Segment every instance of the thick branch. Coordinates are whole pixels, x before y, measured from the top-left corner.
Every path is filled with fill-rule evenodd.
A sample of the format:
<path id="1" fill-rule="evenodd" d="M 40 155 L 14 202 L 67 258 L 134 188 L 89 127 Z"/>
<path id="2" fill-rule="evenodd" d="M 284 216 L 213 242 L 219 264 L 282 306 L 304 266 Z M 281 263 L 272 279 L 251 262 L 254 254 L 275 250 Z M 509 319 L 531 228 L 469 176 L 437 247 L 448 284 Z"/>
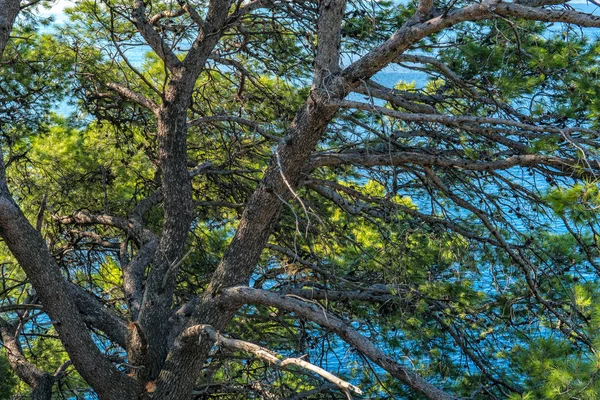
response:
<path id="1" fill-rule="evenodd" d="M 347 290 L 333 290 L 311 289 L 293 289 L 285 290 L 280 294 L 298 296 L 306 299 L 313 300 L 340 301 L 344 301 L 349 300 L 353 301 L 370 302 L 383 303 L 396 300 L 401 300 L 402 298 L 399 293 L 392 294 L 393 289 L 396 293 L 399 288 L 390 288 L 386 290 L 378 287 L 373 289 Z M 382 287 L 386 287 L 384 284 Z"/>
<path id="2" fill-rule="evenodd" d="M 135 396 L 136 386 L 132 380 L 118 371 L 101 353 L 89 333 L 81 317 L 77 311 L 77 307 L 59 267 L 50 253 L 43 238 L 28 221 L 12 198 L 6 184 L 3 160 L 0 159 L 0 235 L 27 275 L 41 300 L 46 312 L 51 318 L 63 345 L 80 374 L 100 395 L 107 399 L 121 399 L 125 396 Z"/>
<path id="3" fill-rule="evenodd" d="M 337 334 L 345 341 L 392 375 L 414 390 L 419 392 L 432 400 L 438 400 L 455 399 L 455 397 L 438 389 L 420 376 L 394 361 L 365 337 L 342 321 L 326 313 L 321 309 L 309 303 L 300 301 L 293 298 L 272 293 L 267 291 L 240 286 L 226 289 L 223 294 L 242 304 L 246 303 L 273 307 L 295 313 L 296 315 L 312 321 Z"/>
<path id="4" fill-rule="evenodd" d="M 531 7 L 525 5 L 501 2 L 493 8 L 493 12 L 504 17 L 520 18 L 524 19 L 547 22 L 554 22 L 574 24 L 583 27 L 600 27 L 600 16 L 580 12 L 572 10 L 556 10 Z"/>
<path id="5" fill-rule="evenodd" d="M 208 325 L 196 325 L 185 330 L 184 336 L 190 336 L 197 337 L 203 335 L 207 335 L 213 342 L 233 350 L 237 350 L 249 353 L 280 368 L 285 368 L 291 365 L 296 365 L 315 373 L 327 380 L 333 383 L 345 392 L 352 391 L 359 394 L 363 393 L 361 389 L 310 363 L 298 358 L 288 358 L 280 360 L 277 355 L 268 349 L 246 341 L 228 338 L 220 334 L 212 327 Z"/>
<path id="6" fill-rule="evenodd" d="M 146 368 L 136 371 L 144 380 L 154 380 L 161 370 L 168 351 L 167 344 L 168 333 L 171 327 L 168 323 L 176 280 L 188 232 L 193 219 L 193 208 L 190 176 L 187 167 L 187 113 L 196 81 L 208 58 L 217 44 L 225 27 L 231 0 L 221 1 L 212 0 L 209 3 L 206 17 L 179 70 L 173 75 L 166 91 L 163 105 L 158 111 L 159 166 L 161 170 L 161 186 L 164 209 L 163 231 L 154 255 L 139 310 L 138 320 L 140 329 L 147 341 L 148 352 L 144 349 L 131 347 L 132 361 L 138 364 L 146 363 Z"/>
<path id="7" fill-rule="evenodd" d="M 84 289 L 72 283 L 68 283 L 68 288 L 85 323 L 101 331 L 111 340 L 122 347 L 126 349 L 127 327 L 125 321 L 120 318 L 113 312 L 104 306 L 96 297 L 89 293 Z"/>
<path id="8" fill-rule="evenodd" d="M 368 84 L 362 84 L 357 86 L 353 91 L 371 97 L 385 100 L 398 107 L 403 108 L 411 112 L 420 113 L 436 113 L 435 108 L 430 105 L 416 103 L 408 99 L 409 92 L 388 88 L 373 81 L 368 81 Z M 410 94 L 413 100 L 419 95 Z M 419 96 L 426 97 L 421 95 Z"/>
<path id="9" fill-rule="evenodd" d="M 185 71 L 182 80 L 188 87 L 183 90 L 190 93 L 194 86 L 189 82 L 195 82 L 205 63 L 219 41 L 228 18 L 228 11 L 231 5 L 232 0 L 219 1 L 214 0 L 210 1 L 205 20 L 200 30 L 183 62 Z"/>
<path id="10" fill-rule="evenodd" d="M 63 224 L 86 225 L 100 225 L 114 227 L 123 231 L 130 235 L 139 243 L 145 243 L 157 238 L 154 233 L 147 229 L 144 229 L 138 221 L 125 219 L 109 215 L 98 214 L 100 215 L 89 214 L 79 211 L 69 216 L 55 216 L 54 219 L 59 223 Z"/>
<path id="11" fill-rule="evenodd" d="M 178 17 L 186 13 L 186 11 L 182 8 L 172 11 L 165 10 L 158 13 L 151 17 L 147 22 L 151 25 L 156 25 L 161 19 L 166 18 L 173 18 Z"/>
<path id="12" fill-rule="evenodd" d="M 422 14 L 417 15 L 406 23 L 385 42 L 347 67 L 341 75 L 346 85 L 352 88 L 357 86 L 362 81 L 369 78 L 386 66 L 420 39 L 446 28 L 468 20 L 480 20 L 490 17 L 489 7 L 495 0 L 486 0 L 479 4 L 476 4 L 435 17 L 421 23 Z"/>
<path id="13" fill-rule="evenodd" d="M 175 54 L 162 39 L 160 35 L 148 21 L 145 14 L 146 10 L 145 5 L 143 0 L 134 0 L 133 20 L 138 30 L 147 43 L 152 49 L 163 61 L 169 70 L 173 71 L 174 70 L 181 65 L 181 63 Z"/>
<path id="14" fill-rule="evenodd" d="M 128 88 L 117 83 L 109 82 L 105 85 L 109 88 L 113 90 L 126 99 L 131 101 L 146 108 L 154 113 L 156 113 L 158 109 L 158 105 L 154 102 L 148 98 Z"/>
<path id="15" fill-rule="evenodd" d="M 534 166 L 547 165 L 561 170 L 567 167 L 574 169 L 579 167 L 575 161 L 556 157 L 533 154 L 517 155 L 493 161 L 484 161 L 476 162 L 469 160 L 460 159 L 414 152 L 403 152 L 391 151 L 387 153 L 378 153 L 362 151 L 343 153 L 332 153 L 318 154 L 311 158 L 310 167 L 315 168 L 325 166 L 345 165 L 349 164 L 367 167 L 378 166 L 394 166 L 406 164 L 426 165 L 477 171 L 503 170 L 518 166 Z"/>
<path id="16" fill-rule="evenodd" d="M 339 54 L 341 35 L 341 26 L 346 5 L 346 0 L 325 0 L 320 2 L 319 9 L 319 17 L 317 23 L 317 35 L 318 41 L 317 54 L 315 60 L 313 86 L 323 88 L 331 78 L 338 73 L 340 68 L 339 61 Z"/>

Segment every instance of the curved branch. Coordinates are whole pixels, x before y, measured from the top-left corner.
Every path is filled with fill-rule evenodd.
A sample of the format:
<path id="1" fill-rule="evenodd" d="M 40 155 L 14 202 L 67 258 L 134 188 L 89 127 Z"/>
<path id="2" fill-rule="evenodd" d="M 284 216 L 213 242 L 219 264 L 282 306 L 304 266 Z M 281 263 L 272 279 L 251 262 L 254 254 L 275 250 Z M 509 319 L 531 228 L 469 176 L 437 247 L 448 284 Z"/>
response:
<path id="1" fill-rule="evenodd" d="M 122 347 L 126 349 L 127 341 L 127 326 L 125 321 L 107 308 L 93 295 L 89 293 L 84 289 L 72 283 L 68 283 L 68 288 L 85 323 L 101 331 L 111 340 Z"/>
<path id="2" fill-rule="evenodd" d="M 129 220 L 109 215 L 102 214 L 96 215 L 78 211 L 69 216 L 55 216 L 54 219 L 59 223 L 63 224 L 86 225 L 99 225 L 108 226 L 120 229 L 133 237 L 139 243 L 145 243 L 156 239 L 156 235 L 152 231 L 143 228 L 139 222 L 134 220 Z"/>
<path id="3" fill-rule="evenodd" d="M 228 288 L 223 291 L 223 296 L 240 304 L 251 304 L 269 306 L 295 313 L 297 315 L 312 321 L 334 332 L 350 345 L 354 347 L 372 361 L 383 368 L 393 376 L 414 390 L 419 392 L 432 400 L 447 400 L 457 398 L 437 388 L 417 374 L 394 361 L 365 337 L 341 320 L 326 313 L 321 309 L 311 304 L 300 301 L 293 298 L 258 289 L 241 286 Z"/>
<path id="4" fill-rule="evenodd" d="M 301 359 L 297 358 L 287 358 L 281 361 L 274 352 L 268 349 L 246 341 L 228 338 L 222 335 L 209 325 L 197 325 L 186 329 L 183 333 L 184 336 L 188 336 L 197 337 L 203 335 L 207 335 L 213 342 L 233 350 L 237 350 L 247 352 L 280 368 L 286 368 L 291 365 L 296 365 L 313 372 L 325 379 L 333 383 L 345 392 L 352 391 L 359 394 L 363 393 L 361 389 L 339 378 L 323 369 Z"/>
<path id="5" fill-rule="evenodd" d="M 126 99 L 131 101 L 146 108 L 156 114 L 158 110 L 158 106 L 155 102 L 148 98 L 126 87 L 114 82 L 108 82 L 106 85 L 108 88 L 113 90 Z"/>
<path id="6" fill-rule="evenodd" d="M 147 22 L 151 25 L 156 25 L 161 19 L 166 18 L 173 18 L 178 17 L 184 14 L 185 14 L 185 10 L 181 7 L 180 9 L 172 11 L 165 10 L 158 13 L 151 17 Z"/>
<path id="7" fill-rule="evenodd" d="M 4 347 L 9 364 L 14 373 L 24 382 L 32 388 L 31 400 L 50 400 L 52 396 L 52 388 L 55 382 L 55 378 L 37 367 L 26 359 L 23 354 L 18 339 L 18 329 L 0 318 L 0 338 L 2 342 L 2 347 Z"/>
<path id="8" fill-rule="evenodd" d="M 181 62 L 174 53 L 163 40 L 160 35 L 148 21 L 145 14 L 146 10 L 145 4 L 143 0 L 134 0 L 134 9 L 132 14 L 134 23 L 142 36 L 155 53 L 162 59 L 168 69 L 172 72 L 177 68 L 181 66 Z"/>
<path id="9" fill-rule="evenodd" d="M 555 10 L 531 7 L 521 4 L 500 2 L 491 11 L 504 17 L 511 17 L 546 22 L 554 22 L 574 24 L 583 27 L 600 27 L 600 16 L 580 12 L 566 9 L 562 10 Z M 551 2 L 543 2 L 539 5 L 544 5 Z"/>
<path id="10" fill-rule="evenodd" d="M 312 168 L 350 164 L 367 167 L 378 166 L 395 166 L 405 164 L 411 164 L 461 169 L 478 171 L 503 170 L 518 166 L 534 166 L 545 165 L 562 170 L 567 167 L 573 171 L 580 166 L 575 161 L 558 157 L 540 155 L 536 154 L 516 155 L 493 161 L 487 161 L 475 162 L 468 160 L 411 152 L 369 153 L 365 151 L 354 151 L 345 153 L 326 153 L 313 156 L 309 165 Z"/>
<path id="11" fill-rule="evenodd" d="M 66 281 L 41 235 L 29 222 L 11 196 L 6 181 L 3 159 L 0 156 L 0 235 L 23 269 L 37 293 L 59 336 L 63 345 L 81 376 L 104 398 L 116 400 L 135 396 L 138 387 L 133 380 L 120 372 L 103 355 L 90 335 L 78 311 L 75 301 Z"/>

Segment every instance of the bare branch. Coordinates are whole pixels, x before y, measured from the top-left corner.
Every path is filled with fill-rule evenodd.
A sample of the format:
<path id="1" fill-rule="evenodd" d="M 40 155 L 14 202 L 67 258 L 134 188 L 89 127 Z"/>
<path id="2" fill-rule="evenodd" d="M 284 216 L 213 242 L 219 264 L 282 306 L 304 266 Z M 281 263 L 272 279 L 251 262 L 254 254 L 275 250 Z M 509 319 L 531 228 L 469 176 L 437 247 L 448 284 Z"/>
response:
<path id="1" fill-rule="evenodd" d="M 113 249 L 118 249 L 121 245 L 117 242 L 113 242 L 106 240 L 100 235 L 94 232 L 86 231 L 73 230 L 69 232 L 75 236 L 81 238 L 86 238 L 91 239 L 91 244 Z"/>
<path id="2" fill-rule="evenodd" d="M 420 376 L 394 361 L 365 337 L 336 317 L 327 314 L 321 309 L 308 302 L 303 302 L 293 298 L 276 294 L 267 291 L 241 286 L 225 289 L 223 295 L 242 304 L 246 303 L 273 307 L 295 313 L 296 315 L 310 320 L 339 335 L 342 339 L 362 353 L 368 358 L 408 386 L 424 395 L 430 400 L 438 400 L 455 399 L 455 397 L 438 389 Z"/>
<path id="3" fill-rule="evenodd" d="M 39 304 L 12 304 L 8 305 L 0 306 L 0 313 L 4 313 L 17 311 L 22 310 L 43 310 L 43 306 Z"/>
<path id="4" fill-rule="evenodd" d="M 385 100 L 398 107 L 400 107 L 412 112 L 419 113 L 437 113 L 434 107 L 430 105 L 417 103 L 407 98 L 408 92 L 387 88 L 373 81 L 369 80 L 367 84 L 362 84 L 356 87 L 353 92 L 362 94 L 366 96 Z M 414 99 L 417 96 L 410 96 Z"/>
<path id="5" fill-rule="evenodd" d="M 291 365 L 296 365 L 315 373 L 325 379 L 333 383 L 345 392 L 352 391 L 359 394 L 363 393 L 361 389 L 310 363 L 298 358 L 288 358 L 280 360 L 275 353 L 268 349 L 249 342 L 225 337 L 219 333 L 212 327 L 208 325 L 196 325 L 185 330 L 184 336 L 199 336 L 205 334 L 218 345 L 221 345 L 230 349 L 247 352 L 280 368 L 286 368 Z"/>
<path id="6" fill-rule="evenodd" d="M 475 124 L 482 125 L 486 124 L 493 125 L 498 125 L 517 128 L 532 132 L 550 132 L 559 134 L 564 133 L 580 132 L 600 136 L 600 132 L 586 128 L 576 127 L 571 127 L 562 129 L 547 125 L 535 125 L 507 119 L 488 117 L 458 116 L 452 116 L 437 114 L 406 113 L 371 104 L 354 101 L 344 100 L 335 103 L 341 107 L 348 108 L 352 108 L 376 112 L 380 114 L 410 122 L 421 122 L 438 123 L 450 126 L 458 126 L 462 124 Z"/>
<path id="7" fill-rule="evenodd" d="M 126 87 L 114 82 L 110 82 L 105 85 L 111 89 L 118 93 L 122 97 L 146 108 L 156 114 L 159 106 L 155 102 L 148 98 Z"/>
<path id="8" fill-rule="evenodd" d="M 84 213 L 85 212 L 78 211 L 69 216 L 55 216 L 54 219 L 59 223 L 63 224 L 86 225 L 103 225 L 117 228 L 131 235 L 139 243 L 144 243 L 152 240 L 156 238 L 156 235 L 148 229 L 144 229 L 139 222 L 133 220 L 129 220 L 109 215 L 105 215 L 101 214 L 97 215 Z"/>
<path id="9" fill-rule="evenodd" d="M 163 40 L 159 34 L 148 21 L 145 14 L 146 12 L 146 8 L 143 0 L 134 0 L 133 20 L 138 30 L 148 44 L 153 50 L 163 61 L 168 69 L 172 72 L 177 68 L 181 66 L 181 62 L 176 55 Z"/>
<path id="10" fill-rule="evenodd" d="M 156 14 L 153 16 L 148 20 L 149 24 L 154 25 L 156 25 L 161 19 L 166 18 L 174 18 L 183 15 L 186 11 L 182 8 L 172 11 L 168 11 L 166 10 Z"/>
<path id="11" fill-rule="evenodd" d="M 547 22 L 557 22 L 573 24 L 583 27 L 600 27 L 600 16 L 585 13 L 571 10 L 556 10 L 530 7 L 525 5 L 513 3 L 501 2 L 492 8 L 492 12 L 505 17 L 512 17 Z"/>

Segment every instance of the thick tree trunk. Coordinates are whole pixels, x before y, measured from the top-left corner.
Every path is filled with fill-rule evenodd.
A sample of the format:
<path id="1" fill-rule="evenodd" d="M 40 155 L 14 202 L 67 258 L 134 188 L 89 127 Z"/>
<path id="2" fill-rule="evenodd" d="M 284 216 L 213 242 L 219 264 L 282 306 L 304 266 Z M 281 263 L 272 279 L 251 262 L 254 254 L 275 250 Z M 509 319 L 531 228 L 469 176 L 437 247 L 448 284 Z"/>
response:
<path id="1" fill-rule="evenodd" d="M 225 329 L 237 311 L 237 305 L 225 303 L 218 294 L 224 288 L 247 283 L 257 263 L 278 218 L 282 202 L 294 196 L 294 191 L 300 181 L 302 169 L 338 108 L 330 104 L 332 97 L 343 94 L 343 89 L 338 93 L 325 90 L 327 83 L 333 80 L 339 68 L 339 53 L 340 29 L 346 4 L 346 0 L 321 1 L 318 32 L 319 44 L 313 88 L 305 104 L 298 112 L 284 142 L 277 147 L 263 178 L 246 205 L 240 224 L 202 299 L 189 323 L 193 325 L 206 324 L 213 326 L 217 331 Z M 181 399 L 189 394 L 212 345 L 210 340 L 199 341 L 179 336 L 157 381 L 157 391 L 154 398 L 166 399 Z"/>
<path id="2" fill-rule="evenodd" d="M 20 0 L 0 0 L 0 60 L 10 36 L 11 31 L 17 16 L 20 10 Z"/>
<path id="3" fill-rule="evenodd" d="M 158 118 L 159 162 L 163 195 L 164 213 L 163 229 L 147 280 L 138 319 L 134 326 L 132 338 L 129 348 L 130 356 L 134 364 L 146 366 L 135 373 L 144 382 L 156 380 L 169 351 L 168 344 L 170 329 L 171 308 L 177 273 L 182 259 L 185 242 L 193 219 L 193 213 L 191 183 L 187 166 L 187 113 L 196 81 L 207 60 L 220 38 L 228 16 L 228 11 L 232 1 L 211 1 L 208 6 L 206 17 L 191 48 L 183 62 L 179 61 L 172 51 L 166 51 L 156 32 L 146 19 L 144 3 L 134 0 L 136 25 L 141 33 L 163 60 L 172 73 L 170 81 L 161 107 L 155 111 Z M 182 398 L 189 396 L 188 392 Z"/>
<path id="4" fill-rule="evenodd" d="M 91 322 L 108 332 L 113 341 L 127 346 L 130 364 L 140 367 L 133 372 L 146 387 L 144 396 L 162 400 L 188 398 L 201 368 L 213 344 L 212 340 L 179 336 L 169 352 L 169 340 L 183 324 L 173 324 L 172 302 L 178 268 L 181 262 L 187 235 L 193 220 L 192 191 L 186 160 L 187 111 L 195 83 L 207 59 L 213 51 L 227 22 L 231 1 L 211 1 L 205 22 L 198 22 L 199 32 L 184 62 L 165 44 L 161 36 L 147 20 L 144 1 L 135 0 L 134 20 L 141 34 L 164 62 L 172 75 L 161 107 L 127 89 L 118 93 L 152 110 L 158 119 L 159 160 L 164 206 L 163 230 L 157 245 L 147 256 L 149 267 L 143 297 L 140 293 L 147 264 L 131 275 L 132 286 L 125 291 L 139 294 L 133 322 L 127 331 L 119 319 L 110 317 L 91 299 L 74 292 L 49 253 L 42 237 L 29 223 L 10 195 L 4 179 L 0 179 L 0 234 L 25 271 L 40 298 L 77 370 L 103 399 L 135 399 L 142 389 L 104 358 L 89 334 L 84 322 Z M 574 13 L 530 9 L 522 4 L 541 4 L 540 2 L 502 3 L 495 0 L 486 0 L 460 9 L 434 15 L 433 1 L 420 0 L 417 14 L 388 40 L 341 72 L 338 65 L 340 32 L 345 6 L 345 0 L 319 1 L 318 44 L 313 88 L 303 108 L 299 111 L 284 141 L 277 149 L 258 187 L 249 200 L 237 231 L 224 257 L 187 325 L 207 324 L 224 331 L 240 306 L 221 293 L 234 286 L 247 284 L 278 218 L 283 202 L 294 197 L 308 159 L 338 109 L 340 101 L 353 89 L 394 60 L 412 45 L 425 37 L 462 21 L 507 16 L 518 16 L 545 21 L 575 22 L 585 26 L 599 26 L 598 17 L 574 17 Z M 433 399 L 448 398 L 425 381 L 419 386 L 414 383 L 411 373 L 395 367 L 382 353 L 371 351 L 371 357 L 416 390 Z M 19 9 L 19 0 L 0 0 L 0 56 L 4 50 Z M 53 378 L 46 374 L 40 374 L 30 367 L 26 374 L 36 373 L 31 382 L 35 398 L 45 399 L 51 391 Z M 349 342 L 363 340 L 340 325 L 331 325 L 327 327 Z M 81 316 L 76 307 L 85 308 L 85 304 L 93 305 L 94 311 Z M 27 360 L 15 359 L 14 369 Z M 4 168 L 0 158 L 0 174 Z"/>
<path id="5" fill-rule="evenodd" d="M 219 293 L 223 288 L 246 284 L 259 259 L 277 218 L 283 201 L 293 196 L 292 192 L 301 177 L 302 168 L 315 147 L 328 123 L 337 111 L 337 107 L 328 105 L 328 96 L 319 97 L 318 92 L 312 92 L 306 105 L 299 111 L 287 140 L 279 146 L 259 186 L 250 199 L 243 214 L 241 223 L 221 263 L 214 274 L 206 294 L 197 308 L 197 316 L 189 324 L 208 324 L 219 330 L 224 330 L 237 311 L 237 306 L 221 301 Z M 201 341 L 180 338 L 171 352 L 157 381 L 156 399 L 179 399 L 185 397 L 192 389 L 196 377 L 212 345 L 209 340 Z M 251 225 L 244 221 L 252 221 Z"/>
<path id="6" fill-rule="evenodd" d="M 34 385 L 32 385 L 32 393 L 31 400 L 51 400 L 52 396 L 52 390 L 54 383 L 54 379 L 51 375 L 46 375 L 38 379 Z"/>
<path id="7" fill-rule="evenodd" d="M 170 103 L 158 112 L 159 155 L 164 204 L 164 218 L 163 231 L 153 260 L 135 330 L 139 334 L 131 336 L 134 341 L 130 345 L 132 363 L 146 366 L 137 372 L 139 377 L 144 381 L 154 380 L 158 375 L 168 352 L 168 340 L 170 328 L 169 320 L 177 270 L 177 264 L 180 263 L 187 236 L 193 217 L 191 184 L 186 162 L 187 158 L 186 136 L 187 132 L 187 123 L 186 118 L 187 102 Z"/>

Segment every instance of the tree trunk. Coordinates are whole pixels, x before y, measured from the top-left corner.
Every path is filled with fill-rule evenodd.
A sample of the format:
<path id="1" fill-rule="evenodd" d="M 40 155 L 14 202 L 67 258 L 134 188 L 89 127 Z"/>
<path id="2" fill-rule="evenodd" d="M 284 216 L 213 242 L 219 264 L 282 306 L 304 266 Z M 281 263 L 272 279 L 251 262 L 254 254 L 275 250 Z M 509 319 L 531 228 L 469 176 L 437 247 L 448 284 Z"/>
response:
<path id="1" fill-rule="evenodd" d="M 0 0 L 0 60 L 10 36 L 11 31 L 17 16 L 20 10 L 20 0 Z"/>
<path id="2" fill-rule="evenodd" d="M 35 384 L 32 387 L 32 393 L 31 400 L 51 400 L 52 396 L 52 390 L 54 383 L 54 379 L 51 375 L 46 375 L 36 380 Z"/>
<path id="3" fill-rule="evenodd" d="M 170 103 L 159 111 L 158 124 L 160 170 L 162 183 L 164 206 L 164 221 L 162 235 L 152 263 L 136 327 L 137 339 L 130 346 L 132 361 L 135 365 L 145 365 L 136 374 L 145 381 L 154 380 L 158 375 L 168 352 L 168 339 L 171 326 L 169 322 L 173 294 L 175 286 L 177 265 L 181 260 L 187 236 L 193 217 L 191 184 L 186 162 L 187 158 L 186 136 L 187 132 L 186 114 L 187 110 L 187 102 L 180 102 L 186 104 Z"/>

